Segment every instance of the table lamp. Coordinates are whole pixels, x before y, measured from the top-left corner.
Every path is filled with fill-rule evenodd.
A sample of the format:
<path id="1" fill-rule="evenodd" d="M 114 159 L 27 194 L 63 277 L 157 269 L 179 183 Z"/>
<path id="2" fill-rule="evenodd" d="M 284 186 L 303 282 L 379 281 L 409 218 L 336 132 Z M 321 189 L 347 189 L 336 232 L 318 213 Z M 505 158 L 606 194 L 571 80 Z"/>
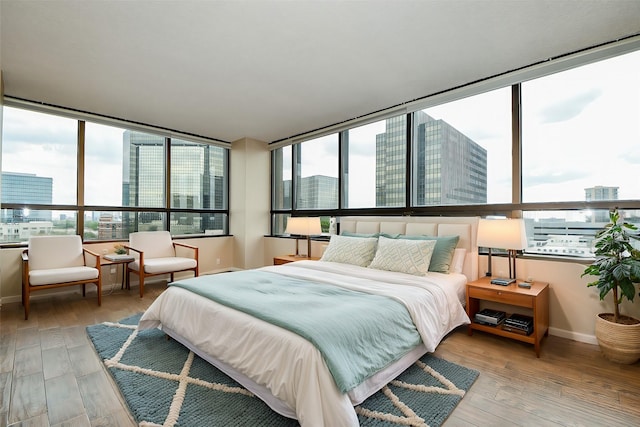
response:
<path id="1" fill-rule="evenodd" d="M 480 219 L 478 224 L 477 241 L 477 245 L 488 249 L 488 267 L 487 276 L 492 276 L 491 253 L 492 248 L 506 249 L 508 253 L 509 271 L 509 279 L 516 279 L 516 264 L 517 250 L 521 250 L 527 248 L 527 242 L 525 226 L 523 219 Z"/>
<path id="2" fill-rule="evenodd" d="M 306 236 L 308 249 L 306 257 L 311 257 L 311 244 L 310 235 L 316 235 L 321 234 L 321 225 L 319 217 L 288 217 L 287 224 L 285 232 L 291 235 Z M 298 241 L 296 237 L 296 251 L 295 256 L 298 257 L 305 257 L 299 254 Z"/>

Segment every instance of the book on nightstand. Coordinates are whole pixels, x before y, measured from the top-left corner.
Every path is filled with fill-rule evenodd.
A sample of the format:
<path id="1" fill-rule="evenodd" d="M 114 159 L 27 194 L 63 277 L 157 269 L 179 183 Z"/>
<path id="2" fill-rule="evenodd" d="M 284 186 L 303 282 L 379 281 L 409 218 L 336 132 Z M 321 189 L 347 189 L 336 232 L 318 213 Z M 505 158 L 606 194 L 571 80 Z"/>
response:
<path id="1" fill-rule="evenodd" d="M 506 313 L 502 311 L 493 310 L 489 309 L 483 309 L 483 310 L 475 314 L 474 318 L 475 322 L 486 325 L 495 326 L 503 322 L 506 317 Z"/>
<path id="2" fill-rule="evenodd" d="M 494 278 L 492 279 L 491 279 L 490 283 L 495 285 L 506 286 L 510 284 L 515 282 L 515 279 L 505 278 Z"/>
<path id="3" fill-rule="evenodd" d="M 517 314 L 514 313 L 505 320 L 502 328 L 503 330 L 517 333 L 525 335 L 530 335 L 533 331 L 533 318 L 529 316 Z"/>

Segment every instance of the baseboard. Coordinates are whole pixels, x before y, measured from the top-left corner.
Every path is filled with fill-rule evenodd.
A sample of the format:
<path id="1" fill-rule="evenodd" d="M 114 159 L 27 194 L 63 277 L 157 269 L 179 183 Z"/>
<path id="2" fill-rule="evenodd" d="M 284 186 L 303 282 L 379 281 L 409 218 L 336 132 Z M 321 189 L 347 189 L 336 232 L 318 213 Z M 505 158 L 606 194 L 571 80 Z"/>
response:
<path id="1" fill-rule="evenodd" d="M 201 272 L 200 275 L 209 275 L 223 273 L 227 272 L 242 271 L 243 269 L 235 267 L 228 267 L 226 268 L 212 270 L 205 272 Z"/>
<path id="2" fill-rule="evenodd" d="M 52 296 L 68 294 L 77 294 L 81 295 L 81 289 L 73 289 L 70 287 L 68 288 L 62 288 L 58 290 L 44 291 L 36 291 L 31 293 L 30 300 L 33 301 L 48 298 Z M 3 297 L 0 302 L 0 305 L 4 304 L 13 303 L 22 303 L 22 295 L 16 295 L 12 296 Z M 86 294 L 90 295 L 95 292 L 95 287 L 94 290 L 90 289 L 90 286 L 87 286 Z"/>
<path id="3" fill-rule="evenodd" d="M 595 335 L 584 334 L 557 328 L 549 327 L 549 334 L 551 335 L 573 340 L 579 342 L 591 344 L 598 345 L 597 339 L 596 339 Z"/>
<path id="4" fill-rule="evenodd" d="M 52 296 L 64 294 L 81 294 L 81 289 L 73 289 L 73 286 L 68 288 L 60 288 L 56 290 L 46 291 L 40 291 L 32 292 L 30 297 L 31 301 L 48 298 Z M 22 299 L 22 295 L 15 295 L 13 296 L 8 296 L 0 298 L 0 308 L 3 304 L 16 303 L 21 303 Z M 208 275 L 226 272 L 239 271 L 244 269 L 233 267 L 223 268 L 200 273 L 200 275 Z M 120 283 L 105 285 L 103 282 L 103 297 L 104 295 L 104 291 L 108 289 L 113 285 L 114 286 L 120 287 Z M 91 286 L 87 286 L 87 295 L 95 294 L 95 288 L 91 290 Z M 161 281 L 161 279 L 150 279 L 148 278 L 145 283 L 151 283 Z M 137 288 L 138 284 L 137 280 L 133 280 L 132 279 L 131 288 Z M 135 279 L 135 276 L 131 278 Z"/>

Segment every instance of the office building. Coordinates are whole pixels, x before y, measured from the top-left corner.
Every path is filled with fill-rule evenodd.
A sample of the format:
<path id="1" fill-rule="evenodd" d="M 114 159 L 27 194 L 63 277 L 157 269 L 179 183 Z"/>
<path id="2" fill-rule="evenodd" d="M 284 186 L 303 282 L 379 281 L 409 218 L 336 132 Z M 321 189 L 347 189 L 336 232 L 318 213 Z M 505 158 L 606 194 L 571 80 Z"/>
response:
<path id="1" fill-rule="evenodd" d="M 461 132 L 442 120 L 436 120 L 422 111 L 418 111 L 414 113 L 415 142 L 413 146 L 415 199 L 413 205 L 421 206 L 487 203 L 487 151 Z M 386 119 L 386 132 L 376 136 L 376 206 L 403 206 L 407 189 L 404 180 L 406 169 L 406 163 L 403 156 L 398 154 L 404 150 L 406 134 L 403 130 L 404 116 Z"/>

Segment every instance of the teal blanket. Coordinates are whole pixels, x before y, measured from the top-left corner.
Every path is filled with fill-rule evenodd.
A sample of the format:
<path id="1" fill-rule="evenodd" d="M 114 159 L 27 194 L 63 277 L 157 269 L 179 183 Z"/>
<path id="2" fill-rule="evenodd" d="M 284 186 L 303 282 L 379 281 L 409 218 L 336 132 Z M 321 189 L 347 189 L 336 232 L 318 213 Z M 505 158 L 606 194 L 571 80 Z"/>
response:
<path id="1" fill-rule="evenodd" d="M 303 280 L 269 272 L 252 270 L 197 277 L 174 282 L 169 285 L 180 287 L 298 334 L 316 346 L 321 353 L 340 391 L 344 393 L 354 388 L 374 373 L 402 357 L 422 341 L 407 310 L 403 304 L 391 298 L 354 291 L 335 286 Z"/>

